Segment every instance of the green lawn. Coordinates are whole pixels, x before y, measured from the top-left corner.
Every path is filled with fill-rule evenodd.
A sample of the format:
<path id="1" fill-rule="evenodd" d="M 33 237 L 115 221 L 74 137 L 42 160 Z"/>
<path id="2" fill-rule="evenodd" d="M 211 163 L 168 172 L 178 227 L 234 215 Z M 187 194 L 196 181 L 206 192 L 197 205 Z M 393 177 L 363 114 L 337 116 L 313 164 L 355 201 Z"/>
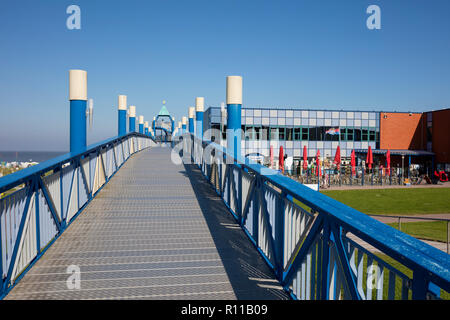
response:
<path id="1" fill-rule="evenodd" d="M 410 215 L 428 214 L 435 213 L 450 213 L 450 188 L 411 188 L 413 189 L 401 188 L 395 189 L 378 189 L 356 190 L 341 190 L 321 191 L 322 193 L 366 214 Z"/>
<path id="2" fill-rule="evenodd" d="M 415 222 L 401 223 L 401 231 L 408 234 L 421 239 L 437 241 L 446 242 L 447 240 L 447 222 L 443 221 L 427 221 L 425 222 Z M 391 223 L 387 225 L 389 225 L 397 229 L 398 229 L 398 223 Z"/>

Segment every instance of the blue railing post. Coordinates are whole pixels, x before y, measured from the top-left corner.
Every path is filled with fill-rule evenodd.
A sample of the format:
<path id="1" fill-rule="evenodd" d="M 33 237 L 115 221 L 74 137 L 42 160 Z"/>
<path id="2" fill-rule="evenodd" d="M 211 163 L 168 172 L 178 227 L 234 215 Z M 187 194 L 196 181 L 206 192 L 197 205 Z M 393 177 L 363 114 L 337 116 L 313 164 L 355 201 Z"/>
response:
<path id="1" fill-rule="evenodd" d="M 285 206 L 285 200 L 287 196 L 286 192 L 282 191 L 279 197 L 277 197 L 277 202 L 276 204 L 277 208 L 275 218 L 275 239 L 276 249 L 275 247 L 276 252 L 275 256 L 277 260 L 276 263 L 276 274 L 280 281 L 281 281 L 283 277 L 284 261 L 283 257 L 284 249 L 284 242 Z"/>
<path id="2" fill-rule="evenodd" d="M 126 134 L 126 128 L 127 104 L 127 96 L 125 95 L 119 95 L 118 100 L 118 135 L 121 136 Z"/>
<path id="3" fill-rule="evenodd" d="M 130 106 L 129 109 L 129 133 L 135 132 L 136 130 L 136 107 L 134 106 Z"/>
<path id="4" fill-rule="evenodd" d="M 242 97 L 242 77 L 238 76 L 228 76 L 226 80 L 226 92 L 227 114 L 227 148 L 228 152 L 232 152 L 234 159 L 237 156 L 241 156 L 241 119 Z"/>
<path id="5" fill-rule="evenodd" d="M 196 100 L 196 136 L 203 141 L 203 123 L 204 105 L 204 98 L 202 97 L 197 97 Z"/>
<path id="6" fill-rule="evenodd" d="M 148 121 L 145 121 L 144 124 L 144 133 L 147 137 L 149 134 Z"/>
<path id="7" fill-rule="evenodd" d="M 87 72 L 83 70 L 69 70 L 69 88 L 70 110 L 70 152 L 78 153 L 86 149 L 87 142 L 86 125 L 87 90 Z"/>
<path id="8" fill-rule="evenodd" d="M 320 236 L 322 240 L 321 247 L 322 258 L 321 259 L 321 272 L 320 270 L 321 277 L 320 290 L 319 292 L 321 300 L 328 300 L 329 298 L 330 271 L 329 260 L 331 240 L 330 237 L 330 226 L 329 222 L 326 217 L 324 223 L 323 232 L 321 236 Z"/>
<path id="9" fill-rule="evenodd" d="M 144 117 L 145 116 L 141 115 L 139 117 L 139 133 L 144 134 Z"/>

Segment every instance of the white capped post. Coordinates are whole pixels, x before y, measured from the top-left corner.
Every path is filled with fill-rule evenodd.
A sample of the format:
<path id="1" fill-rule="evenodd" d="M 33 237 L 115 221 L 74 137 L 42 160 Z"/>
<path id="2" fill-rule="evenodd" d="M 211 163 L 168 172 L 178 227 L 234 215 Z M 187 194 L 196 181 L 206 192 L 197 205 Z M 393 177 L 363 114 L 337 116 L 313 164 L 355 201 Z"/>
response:
<path id="1" fill-rule="evenodd" d="M 242 97 L 242 76 L 228 76 L 226 79 L 226 92 L 227 114 L 227 151 L 233 154 L 237 157 L 241 157 L 241 119 Z"/>
<path id="2" fill-rule="evenodd" d="M 129 109 L 129 132 L 135 132 L 136 130 L 136 107 L 134 106 L 130 106 Z"/>
<path id="3" fill-rule="evenodd" d="M 69 89 L 70 111 L 70 152 L 77 153 L 86 149 L 87 142 L 86 123 L 87 93 L 87 72 L 83 70 L 69 70 Z"/>
<path id="4" fill-rule="evenodd" d="M 126 123 L 127 103 L 127 96 L 125 95 L 119 95 L 118 98 L 118 135 L 121 136 L 125 134 L 126 134 Z"/>
<path id="5" fill-rule="evenodd" d="M 204 97 L 197 97 L 195 103 L 196 101 L 196 136 L 203 140 L 203 124 L 204 104 Z"/>

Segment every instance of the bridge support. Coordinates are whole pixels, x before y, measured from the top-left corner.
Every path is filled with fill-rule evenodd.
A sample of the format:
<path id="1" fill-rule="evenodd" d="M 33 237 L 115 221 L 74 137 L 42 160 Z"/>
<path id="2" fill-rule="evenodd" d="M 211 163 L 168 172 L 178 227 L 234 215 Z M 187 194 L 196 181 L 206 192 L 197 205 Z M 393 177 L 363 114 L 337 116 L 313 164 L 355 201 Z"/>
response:
<path id="1" fill-rule="evenodd" d="M 197 97 L 196 100 L 196 136 L 202 140 L 203 140 L 203 123 L 204 103 L 204 97 Z"/>
<path id="2" fill-rule="evenodd" d="M 140 115 L 139 118 L 139 133 L 144 134 L 144 116 Z"/>
<path id="3" fill-rule="evenodd" d="M 242 97 L 242 76 L 228 76 L 226 82 L 226 92 L 227 114 L 227 130 L 226 134 L 227 142 L 227 150 L 231 151 L 235 156 L 241 156 L 241 119 Z"/>
<path id="4" fill-rule="evenodd" d="M 130 106 L 129 111 L 129 132 L 135 132 L 136 130 L 136 107 L 134 106 Z"/>
<path id="5" fill-rule="evenodd" d="M 189 120 L 189 132 L 193 134 L 195 134 L 194 118 L 195 116 L 195 108 L 193 107 L 189 107 L 189 114 L 188 112 Z"/>
<path id="6" fill-rule="evenodd" d="M 127 104 L 127 96 L 125 95 L 119 95 L 118 98 L 118 135 L 121 136 L 126 134 L 127 133 L 126 128 L 126 124 Z"/>
<path id="7" fill-rule="evenodd" d="M 86 125 L 87 90 L 87 72 L 83 70 L 69 70 L 69 89 L 70 111 L 70 152 L 77 153 L 86 149 L 87 142 Z"/>

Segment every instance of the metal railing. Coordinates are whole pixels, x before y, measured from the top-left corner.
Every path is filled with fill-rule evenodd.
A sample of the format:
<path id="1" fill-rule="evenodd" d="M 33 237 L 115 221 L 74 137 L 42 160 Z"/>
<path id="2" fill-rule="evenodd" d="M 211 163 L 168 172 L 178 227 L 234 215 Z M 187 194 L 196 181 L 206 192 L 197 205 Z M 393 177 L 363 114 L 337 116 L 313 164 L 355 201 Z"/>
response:
<path id="1" fill-rule="evenodd" d="M 85 151 L 78 154 L 69 153 L 6 176 L 0 179 L 0 194 L 14 188 L 21 188 L 0 200 L 0 298 L 4 297 L 26 272 L 42 255 L 45 251 L 63 232 L 67 227 L 129 158 L 133 154 L 156 144 L 149 137 L 138 133 L 130 133 L 123 136 L 113 138 L 87 147 Z"/>
<path id="2" fill-rule="evenodd" d="M 369 299 L 429 299 L 440 298 L 442 292 L 447 295 L 450 290 L 450 255 L 445 253 L 318 192 L 310 189 L 295 181 L 261 165 L 239 157 L 235 159 L 221 146 L 211 142 L 205 142 L 185 133 L 182 142 L 174 147 L 183 147 L 183 159 L 192 158 L 193 162 L 199 166 L 205 177 L 212 185 L 255 246 L 275 273 L 282 286 L 294 299 Z"/>
<path id="3" fill-rule="evenodd" d="M 388 215 L 381 214 L 379 215 L 368 215 L 374 217 L 379 217 L 388 218 L 388 220 L 393 220 L 390 222 L 385 222 L 391 224 L 396 223 L 399 231 L 402 231 L 402 220 L 407 220 L 406 224 L 407 223 L 415 221 L 421 221 L 442 222 L 445 226 L 445 231 L 446 237 L 445 235 L 446 251 L 448 255 L 450 252 L 450 219 L 441 218 L 427 217 L 408 216 Z M 429 239 L 432 241 L 434 239 Z"/>

